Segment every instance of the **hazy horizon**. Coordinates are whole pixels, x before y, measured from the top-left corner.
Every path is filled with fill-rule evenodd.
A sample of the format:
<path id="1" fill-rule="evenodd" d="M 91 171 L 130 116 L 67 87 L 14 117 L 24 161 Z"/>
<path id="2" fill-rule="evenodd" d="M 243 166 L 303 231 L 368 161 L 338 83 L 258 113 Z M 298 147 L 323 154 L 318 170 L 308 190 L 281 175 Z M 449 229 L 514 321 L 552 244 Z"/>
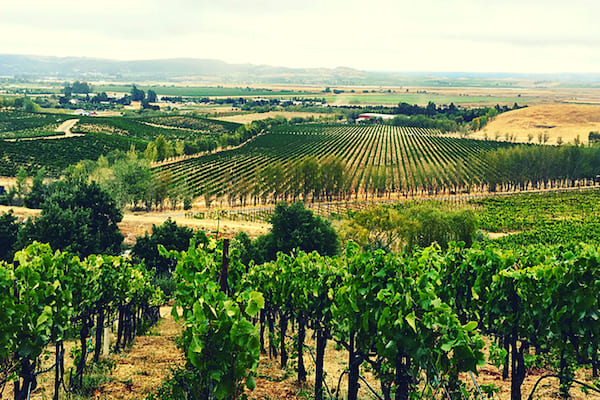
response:
<path id="1" fill-rule="evenodd" d="M 0 44 L 0 53 L 65 57 L 83 57 L 119 60 L 150 60 L 180 58 L 213 59 L 235 64 L 271 65 L 292 68 L 329 68 L 344 67 L 373 72 L 434 72 L 541 74 L 597 74 L 600 63 L 600 27 L 594 19 L 600 12 L 600 3 L 588 0 L 577 0 L 567 3 L 555 0 L 506 1 L 487 5 L 475 0 L 453 1 L 427 0 L 414 4 L 410 2 L 377 1 L 369 3 L 337 0 L 325 2 L 314 1 L 262 0 L 250 3 L 239 0 L 210 1 L 173 0 L 166 5 L 157 0 L 104 1 L 101 8 L 73 0 L 32 0 L 25 5 L 14 3 L 3 4 L 0 20 L 0 34 L 11 39 Z"/>
<path id="2" fill-rule="evenodd" d="M 413 77 L 425 76 L 455 78 L 466 78 L 501 79 L 522 78 L 524 79 L 538 77 L 555 78 L 575 78 L 579 77 L 583 79 L 587 78 L 600 79 L 600 72 L 575 72 L 569 71 L 545 72 L 492 71 L 487 72 L 475 71 L 457 71 L 435 70 L 364 70 L 348 65 L 341 65 L 334 67 L 325 67 L 321 66 L 311 67 L 306 67 L 275 65 L 263 63 L 252 63 L 248 62 L 230 63 L 226 61 L 217 59 L 184 57 L 160 58 L 122 59 L 100 57 L 71 55 L 63 56 L 58 56 L 42 54 L 32 54 L 0 53 L 0 57 L 5 56 L 30 57 L 34 58 L 41 57 L 55 57 L 59 59 L 75 59 L 130 63 L 128 62 L 157 62 L 179 60 L 223 62 L 230 65 L 241 65 L 273 67 L 288 69 L 334 69 L 341 68 L 376 74 L 395 74 L 408 77 L 415 76 Z"/>

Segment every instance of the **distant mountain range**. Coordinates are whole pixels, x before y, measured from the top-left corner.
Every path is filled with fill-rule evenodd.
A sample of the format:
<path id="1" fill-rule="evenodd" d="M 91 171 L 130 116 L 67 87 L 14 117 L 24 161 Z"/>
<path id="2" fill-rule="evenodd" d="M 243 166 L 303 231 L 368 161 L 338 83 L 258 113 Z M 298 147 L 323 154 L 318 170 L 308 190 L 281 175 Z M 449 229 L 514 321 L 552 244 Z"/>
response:
<path id="1" fill-rule="evenodd" d="M 186 58 L 126 61 L 79 57 L 61 57 L 26 55 L 0 54 L 0 77 L 31 79 L 41 79 L 45 78 L 120 81 L 145 81 L 258 84 L 339 85 L 401 86 L 463 87 L 467 86 L 478 87 L 555 86 L 560 82 L 575 87 L 600 85 L 600 74 L 558 74 L 546 75 L 538 74 L 415 72 L 372 72 L 343 67 L 333 68 L 293 68 L 247 64 L 230 64 L 219 60 Z"/>

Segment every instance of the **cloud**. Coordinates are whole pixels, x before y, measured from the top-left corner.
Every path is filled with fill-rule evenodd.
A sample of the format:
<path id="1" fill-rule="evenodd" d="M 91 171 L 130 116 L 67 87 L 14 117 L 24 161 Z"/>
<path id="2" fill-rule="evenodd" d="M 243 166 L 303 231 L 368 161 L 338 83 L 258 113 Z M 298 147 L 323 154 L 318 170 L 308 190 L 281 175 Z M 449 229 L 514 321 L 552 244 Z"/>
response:
<path id="1" fill-rule="evenodd" d="M 566 68 L 573 71 L 587 70 L 600 63 L 600 25 L 595 20 L 600 13 L 600 3 L 588 0 L 572 0 L 568 3 L 556 0 L 505 0 L 501 2 L 422 0 L 418 2 L 409 1 L 375 0 L 368 2 L 353 0 L 293 0 L 218 0 L 105 0 L 101 3 L 73 0 L 30 0 L 26 6 L 15 2 L 4 3 L 0 15 L 0 36 L 11 39 L 0 42 L 0 53 L 18 53 L 84 56 L 126 59 L 182 57 L 215 58 L 231 62 L 279 65 L 295 67 L 344 66 L 373 70 L 466 70 L 543 72 L 543 68 Z"/>
<path id="2" fill-rule="evenodd" d="M 454 40 L 484 44 L 504 44 L 517 47 L 553 47 L 557 48 L 570 47 L 590 47 L 600 49 L 600 38 L 595 37 L 575 36 L 566 37 L 548 36 L 540 36 L 510 35 L 483 35 L 461 34 L 452 34 L 444 37 L 444 39 Z"/>

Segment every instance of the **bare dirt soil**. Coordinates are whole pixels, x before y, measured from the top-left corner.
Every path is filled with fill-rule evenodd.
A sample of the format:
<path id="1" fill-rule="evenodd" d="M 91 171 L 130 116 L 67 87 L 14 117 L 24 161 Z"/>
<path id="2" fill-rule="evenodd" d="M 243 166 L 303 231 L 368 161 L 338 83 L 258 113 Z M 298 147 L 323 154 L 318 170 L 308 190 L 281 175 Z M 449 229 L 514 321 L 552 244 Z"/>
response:
<path id="1" fill-rule="evenodd" d="M 487 124 L 485 128 L 470 136 L 476 138 L 484 138 L 487 134 L 487 138 L 493 140 L 497 135 L 499 140 L 504 140 L 506 133 L 515 135 L 515 141 L 525 143 L 530 141 L 531 134 L 531 143 L 539 143 L 539 135 L 548 135 L 547 144 L 556 144 L 560 137 L 563 143 L 573 143 L 578 136 L 580 143 L 587 143 L 589 131 L 600 131 L 600 105 L 548 104 L 528 107 L 500 114 Z"/>
<path id="2" fill-rule="evenodd" d="M 92 399 L 115 400 L 145 399 L 147 395 L 155 391 L 163 380 L 167 379 L 171 373 L 171 369 L 183 365 L 185 361 L 183 354 L 177 347 L 175 340 L 181 333 L 181 325 L 174 321 L 171 315 L 171 307 L 165 306 L 161 308 L 161 318 L 158 324 L 151 328 L 147 334 L 135 338 L 132 347 L 118 354 L 110 354 L 110 359 L 114 366 L 110 371 L 105 372 L 105 381 L 94 392 Z M 31 400 L 43 400 L 52 398 L 54 391 L 54 370 L 38 375 L 38 386 L 31 394 Z M 64 343 L 65 351 L 65 373 L 73 366 L 73 358 L 70 351 L 75 345 L 74 341 L 70 340 Z M 54 346 L 47 346 L 49 358 L 42 363 L 42 368 L 48 368 L 55 362 Z M 9 383 L 0 399 L 13 399 L 13 385 Z M 68 398 L 66 394 L 61 391 L 60 398 Z M 114 331 L 111 335 L 111 343 L 115 342 Z M 92 360 L 88 359 L 88 366 Z"/>
<path id="3" fill-rule="evenodd" d="M 181 334 L 181 325 L 174 321 L 171 315 L 171 307 L 161 307 L 161 319 L 157 326 L 153 327 L 147 335 L 136 337 L 131 349 L 113 357 L 115 368 L 109 376 L 110 381 L 97 390 L 97 399 L 115 400 L 145 399 L 148 394 L 156 391 L 162 381 L 169 377 L 172 369 L 184 365 L 185 359 L 180 349 L 178 349 L 175 340 Z"/>

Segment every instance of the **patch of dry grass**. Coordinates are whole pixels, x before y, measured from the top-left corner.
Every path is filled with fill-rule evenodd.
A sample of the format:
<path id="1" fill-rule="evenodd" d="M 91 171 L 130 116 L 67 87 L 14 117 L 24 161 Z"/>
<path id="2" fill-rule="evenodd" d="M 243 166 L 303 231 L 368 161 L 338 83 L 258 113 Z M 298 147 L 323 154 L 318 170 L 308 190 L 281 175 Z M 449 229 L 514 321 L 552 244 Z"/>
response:
<path id="1" fill-rule="evenodd" d="M 235 115 L 231 116 L 217 117 L 216 119 L 224 121 L 239 123 L 244 124 L 249 123 L 255 121 L 262 120 L 279 116 L 289 119 L 296 117 L 304 118 L 308 118 L 312 117 L 316 119 L 329 117 L 333 116 L 333 114 L 319 113 L 302 112 L 284 111 L 270 111 L 265 113 L 256 113 Z"/>
<path id="2" fill-rule="evenodd" d="M 578 136 L 581 143 L 587 143 L 589 131 L 600 131 L 600 106 L 593 105 L 549 104 L 533 106 L 500 114 L 487 124 L 485 128 L 470 136 L 474 138 L 483 138 L 487 135 L 488 139 L 495 139 L 504 140 L 507 134 L 515 136 L 515 141 L 525 143 L 539 143 L 539 135 L 547 135 L 548 139 L 547 144 L 557 144 L 560 137 L 563 143 L 573 143 Z"/>

